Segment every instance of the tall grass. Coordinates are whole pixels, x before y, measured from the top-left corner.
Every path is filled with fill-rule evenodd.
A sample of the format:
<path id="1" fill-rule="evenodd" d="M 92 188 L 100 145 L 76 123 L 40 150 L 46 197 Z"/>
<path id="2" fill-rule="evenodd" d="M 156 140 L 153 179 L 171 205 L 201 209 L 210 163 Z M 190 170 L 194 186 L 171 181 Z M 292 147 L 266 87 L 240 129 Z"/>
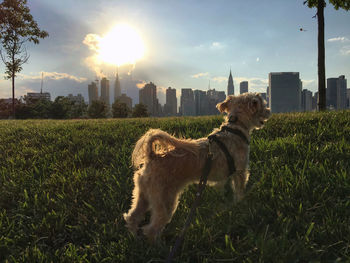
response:
<path id="1" fill-rule="evenodd" d="M 197 118 L 136 119 L 120 120 L 83 120 L 55 121 L 51 120 L 5 121 L 0 122 L 0 262 L 160 262 L 165 259 L 186 218 L 194 198 L 195 188 L 191 186 L 184 194 L 172 221 L 166 228 L 158 244 L 151 246 L 146 241 L 133 238 L 125 228 L 122 213 L 128 210 L 133 186 L 130 158 L 133 146 L 139 137 L 149 128 L 159 128 L 181 137 L 196 138 L 208 135 L 214 127 L 219 127 L 222 117 L 202 117 Z M 186 234 L 182 249 L 176 256 L 177 262 L 271 262 L 350 261 L 350 111 L 338 112 L 273 115 L 264 128 L 253 133 L 251 145 L 250 164 L 251 175 L 245 199 L 236 205 L 227 200 L 223 194 L 212 188 L 207 188 L 201 205 L 194 221 Z"/>

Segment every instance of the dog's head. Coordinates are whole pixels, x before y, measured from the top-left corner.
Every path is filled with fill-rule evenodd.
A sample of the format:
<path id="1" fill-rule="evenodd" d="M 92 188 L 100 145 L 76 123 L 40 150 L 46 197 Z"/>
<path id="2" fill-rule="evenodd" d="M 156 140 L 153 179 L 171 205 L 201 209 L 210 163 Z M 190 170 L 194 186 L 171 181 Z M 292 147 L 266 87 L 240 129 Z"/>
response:
<path id="1" fill-rule="evenodd" d="M 259 128 L 263 126 L 265 122 L 270 116 L 271 112 L 267 105 L 266 101 L 263 99 L 259 93 L 245 93 L 237 96 L 231 95 L 227 96 L 226 100 L 216 105 L 220 112 L 227 112 L 229 120 L 239 120 L 245 124 L 249 128 Z"/>

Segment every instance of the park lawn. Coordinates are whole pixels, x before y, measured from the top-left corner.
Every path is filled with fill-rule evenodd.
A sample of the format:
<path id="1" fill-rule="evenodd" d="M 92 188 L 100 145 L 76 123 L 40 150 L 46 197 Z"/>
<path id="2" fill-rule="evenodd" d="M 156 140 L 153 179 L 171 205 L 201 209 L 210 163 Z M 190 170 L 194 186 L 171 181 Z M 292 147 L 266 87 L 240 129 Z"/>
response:
<path id="1" fill-rule="evenodd" d="M 0 262 L 163 262 L 182 227 L 193 202 L 196 188 L 192 186 L 183 194 L 180 204 L 171 223 L 167 225 L 160 241 L 152 246 L 142 239 L 136 239 L 125 229 L 122 214 L 129 209 L 132 187 L 131 152 L 136 141 L 148 128 L 159 128 L 181 137 L 196 138 L 207 136 L 213 128 L 220 125 L 222 116 L 207 117 L 83 120 L 50 120 L 0 121 Z M 207 187 L 201 205 L 197 210 L 196 216 L 186 234 L 183 245 L 174 259 L 179 262 L 267 262 L 350 261 L 350 111 L 341 112 L 274 114 L 263 129 L 254 131 L 251 142 L 250 163 L 251 174 L 246 196 L 242 202 L 234 204 L 214 188 Z"/>

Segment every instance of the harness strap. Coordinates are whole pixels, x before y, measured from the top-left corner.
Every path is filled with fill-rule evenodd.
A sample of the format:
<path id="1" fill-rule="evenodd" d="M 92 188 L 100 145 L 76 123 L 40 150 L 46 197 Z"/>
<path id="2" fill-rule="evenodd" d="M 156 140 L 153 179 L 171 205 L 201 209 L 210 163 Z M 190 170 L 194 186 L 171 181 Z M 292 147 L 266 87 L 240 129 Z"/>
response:
<path id="1" fill-rule="evenodd" d="M 221 129 L 221 131 L 227 131 L 238 136 L 245 142 L 247 143 L 245 144 L 249 144 L 250 142 L 246 136 L 242 131 L 237 129 L 233 129 L 227 126 L 223 126 Z"/>
<path id="2" fill-rule="evenodd" d="M 209 140 L 212 141 L 216 142 L 216 143 L 220 148 L 225 155 L 227 162 L 227 163 L 229 170 L 229 175 L 232 175 L 235 171 L 236 173 L 236 169 L 234 160 L 230 154 L 227 148 L 222 141 L 221 141 L 217 138 L 216 134 L 215 134 L 208 137 Z"/>
<path id="3" fill-rule="evenodd" d="M 223 142 L 219 140 L 216 133 L 208 137 L 208 138 L 210 141 L 214 141 L 220 148 L 221 150 L 225 155 L 227 162 L 227 163 L 229 170 L 229 175 L 232 175 L 235 171 L 236 173 L 236 169 L 234 160 L 229 151 Z M 243 132 L 237 129 L 233 129 L 229 127 L 225 126 L 223 126 L 219 132 L 219 133 L 225 131 L 229 132 L 238 136 L 246 143 L 249 144 L 249 141 Z"/>

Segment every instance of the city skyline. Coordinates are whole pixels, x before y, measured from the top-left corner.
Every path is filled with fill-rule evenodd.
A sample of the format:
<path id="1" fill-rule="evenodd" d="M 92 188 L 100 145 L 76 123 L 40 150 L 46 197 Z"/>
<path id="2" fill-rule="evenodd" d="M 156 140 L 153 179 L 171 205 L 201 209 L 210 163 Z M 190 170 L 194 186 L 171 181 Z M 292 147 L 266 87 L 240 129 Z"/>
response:
<path id="1" fill-rule="evenodd" d="M 72 1 L 49 2 L 42 0 L 32 0 L 28 4 L 35 19 L 41 27 L 51 34 L 36 46 L 28 45 L 30 59 L 16 79 L 16 97 L 40 90 L 41 72 L 44 72 L 44 91 L 51 92 L 52 98 L 80 93 L 87 99 L 87 85 L 96 79 L 96 75 L 105 75 L 113 82 L 116 70 L 115 65 L 96 65 L 95 71 L 87 61 L 93 54 L 88 45 L 87 36 L 105 36 L 116 24 L 125 23 L 135 28 L 145 43 L 146 51 L 144 57 L 132 65 L 119 67 L 120 77 L 130 73 L 133 80 L 140 84 L 138 88 L 151 81 L 155 82 L 158 88 L 160 103 L 165 104 L 166 89 L 170 86 L 176 89 L 178 100 L 182 88 L 206 90 L 209 80 L 211 87 L 219 91 L 226 91 L 228 76 L 227 72 L 231 67 L 234 82 L 235 94 L 239 94 L 239 85 L 241 81 L 249 81 L 249 91 L 264 92 L 268 84 L 268 73 L 280 71 L 287 72 L 299 72 L 304 87 L 313 92 L 317 91 L 317 20 L 312 18 L 317 10 L 303 6 L 303 1 L 288 3 L 272 0 L 269 6 L 259 1 L 219 1 L 180 1 L 169 3 L 153 0 L 147 2 L 136 0 L 125 2 L 99 1 L 98 5 L 93 1 Z M 326 78 L 350 75 L 350 43 L 349 14 L 343 10 L 336 10 L 329 4 L 325 10 Z M 0 98 L 11 98 L 10 81 L 3 79 L 4 65 L 0 62 Z M 128 96 L 133 97 L 139 90 L 124 90 Z"/>

